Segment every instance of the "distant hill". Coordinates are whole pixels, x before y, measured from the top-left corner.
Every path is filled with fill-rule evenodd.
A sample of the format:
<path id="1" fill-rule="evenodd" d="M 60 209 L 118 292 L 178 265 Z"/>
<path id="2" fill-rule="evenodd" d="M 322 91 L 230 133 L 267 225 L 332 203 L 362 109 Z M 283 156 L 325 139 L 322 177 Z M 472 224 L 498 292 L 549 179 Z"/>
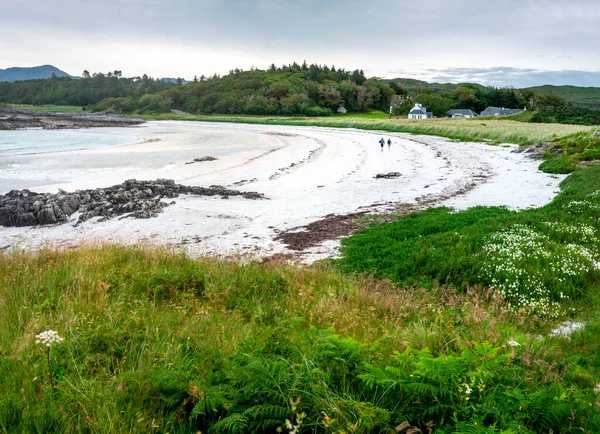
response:
<path id="1" fill-rule="evenodd" d="M 555 95 L 576 106 L 585 108 L 600 109 L 600 87 L 580 87 L 568 85 L 559 86 L 549 85 L 538 86 L 523 88 L 522 90 L 534 91 L 535 93 Z M 481 88 L 486 87 L 479 84 L 473 83 L 430 83 L 421 80 L 406 78 L 396 78 L 385 81 L 393 82 L 406 89 L 413 94 L 420 90 L 429 90 L 435 92 L 454 92 L 460 85 L 467 84 L 474 87 Z"/>
<path id="2" fill-rule="evenodd" d="M 414 93 L 417 89 L 424 89 L 431 90 L 435 92 L 447 91 L 448 92 L 454 92 L 460 85 L 468 84 L 477 88 L 482 88 L 486 87 L 476 83 L 429 83 L 425 81 L 415 79 L 405 78 L 395 78 L 388 80 L 383 80 L 389 82 L 393 82 L 402 87 L 408 90 L 410 93 Z"/>
<path id="3" fill-rule="evenodd" d="M 550 94 L 558 96 L 571 103 L 576 106 L 596 109 L 600 108 L 600 87 L 581 87 L 566 85 L 562 86 L 546 85 L 541 86 L 530 87 L 526 89 L 539 93 Z"/>
<path id="4" fill-rule="evenodd" d="M 52 78 L 53 73 L 57 77 L 70 77 L 69 74 L 51 65 L 41 65 L 43 66 L 29 67 L 15 67 L 4 69 L 0 69 L 0 82 L 10 82 Z"/>
<path id="5" fill-rule="evenodd" d="M 181 78 L 164 77 L 164 78 L 159 79 L 161 80 L 168 83 L 179 85 L 184 85 L 189 83 L 191 82 Z"/>

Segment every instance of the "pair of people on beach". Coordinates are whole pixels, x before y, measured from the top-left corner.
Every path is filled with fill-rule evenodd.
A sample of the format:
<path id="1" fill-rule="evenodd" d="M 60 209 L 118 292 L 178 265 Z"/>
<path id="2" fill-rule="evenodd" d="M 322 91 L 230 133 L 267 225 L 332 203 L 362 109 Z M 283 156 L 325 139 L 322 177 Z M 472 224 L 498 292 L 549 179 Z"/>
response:
<path id="1" fill-rule="evenodd" d="M 385 150 L 384 149 L 384 146 L 386 142 L 385 142 L 384 138 L 381 138 L 379 142 L 381 146 L 381 151 Z M 391 139 L 388 139 L 387 143 L 388 145 L 388 150 L 392 149 L 391 148 L 391 146 L 392 142 Z"/>

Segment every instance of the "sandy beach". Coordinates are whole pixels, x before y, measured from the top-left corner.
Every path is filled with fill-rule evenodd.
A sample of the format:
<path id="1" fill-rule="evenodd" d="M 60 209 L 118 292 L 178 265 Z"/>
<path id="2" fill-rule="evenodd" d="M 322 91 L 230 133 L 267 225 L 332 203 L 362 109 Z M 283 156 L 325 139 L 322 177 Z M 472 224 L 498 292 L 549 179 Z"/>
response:
<path id="1" fill-rule="evenodd" d="M 563 177 L 537 171 L 538 162 L 512 152 L 513 145 L 491 146 L 486 144 L 456 142 L 437 137 L 321 128 L 185 122 L 150 122 L 135 128 L 110 128 L 110 134 L 131 137 L 129 144 L 56 152 L 12 156 L 0 161 L 0 180 L 11 178 L 11 188 L 29 188 L 38 192 L 72 191 L 84 188 L 107 187 L 131 178 L 146 180 L 169 178 L 178 183 L 195 186 L 220 186 L 263 193 L 269 200 L 250 201 L 237 197 L 232 198 L 180 196 L 157 217 L 150 219 L 117 218 L 102 222 L 91 220 L 75 226 L 76 215 L 66 224 L 28 228 L 0 227 L 0 248 L 36 248 L 42 245 L 67 247 L 84 242 L 148 243 L 181 247 L 193 256 L 247 254 L 265 256 L 291 251 L 275 237 L 283 231 L 302 227 L 331 214 L 341 215 L 359 212 L 388 212 L 400 205 L 421 207 L 442 205 L 463 209 L 478 205 L 503 205 L 513 209 L 541 206 L 553 198 Z M 307 262 L 334 254 L 340 240 L 330 240 L 296 254 Z M 375 175 L 398 171 L 402 175 L 393 179 L 376 179 Z M 218 159 L 190 164 L 191 160 L 207 155 Z M 394 141 L 381 151 L 378 142 L 381 137 Z M 0 186 L 1 193 L 7 193 L 7 183 Z M 41 179 L 52 180 L 44 185 Z"/>

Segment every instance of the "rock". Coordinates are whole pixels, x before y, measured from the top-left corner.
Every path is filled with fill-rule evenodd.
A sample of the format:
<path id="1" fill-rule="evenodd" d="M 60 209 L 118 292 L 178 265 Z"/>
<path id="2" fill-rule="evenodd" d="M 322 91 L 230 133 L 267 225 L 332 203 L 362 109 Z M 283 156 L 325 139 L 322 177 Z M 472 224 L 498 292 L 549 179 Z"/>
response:
<path id="1" fill-rule="evenodd" d="M 33 204 L 33 211 L 36 213 L 40 211 L 44 206 L 44 201 L 40 200 L 36 200 Z"/>
<path id="2" fill-rule="evenodd" d="M 192 161 L 195 162 L 199 162 L 212 161 L 217 160 L 217 158 L 210 156 L 203 156 L 205 157 L 196 158 Z"/>
<path id="3" fill-rule="evenodd" d="M 37 214 L 37 222 L 42 225 L 57 223 L 57 219 L 55 215 L 54 210 L 52 205 L 45 205 Z"/>
<path id="4" fill-rule="evenodd" d="M 385 173 L 381 173 L 374 176 L 375 179 L 390 179 L 397 178 L 401 176 L 401 173 L 397 172 L 391 172 L 384 174 Z"/>
<path id="5" fill-rule="evenodd" d="M 556 155 L 563 153 L 563 149 L 557 146 L 552 142 L 541 142 L 531 146 L 525 147 L 520 147 L 510 152 L 515 153 L 521 153 L 532 159 L 543 159 L 547 154 Z"/>
<path id="6" fill-rule="evenodd" d="M 596 166 L 600 165 L 600 160 L 592 160 L 590 161 L 582 161 L 577 164 L 577 167 L 584 168 L 592 166 Z"/>
<path id="7" fill-rule="evenodd" d="M 177 197 L 181 194 L 204 196 L 213 196 L 218 195 L 227 200 L 231 196 L 241 196 L 246 199 L 265 199 L 263 194 L 255 192 L 246 192 L 228 189 L 222 186 L 200 187 L 176 184 L 173 180 L 161 179 L 154 181 L 139 181 L 131 179 L 121 184 L 106 188 L 87 190 L 79 190 L 73 193 L 62 191 L 57 195 L 49 194 L 40 194 L 26 190 L 13 190 L 5 195 L 0 195 L 0 226 L 29 226 L 61 223 L 69 220 L 70 215 L 80 211 L 77 224 L 97 216 L 104 220 L 122 215 L 138 218 L 150 218 L 157 215 L 173 201 L 168 204 L 160 199 Z"/>
<path id="8" fill-rule="evenodd" d="M 10 220 L 9 220 L 11 213 L 10 214 L 10 209 L 7 207 L 0 207 L 0 225 L 3 226 L 8 226 Z"/>
<path id="9" fill-rule="evenodd" d="M 21 213 L 16 215 L 15 222 L 14 226 L 34 226 L 38 224 L 38 221 L 33 213 L 34 212 L 28 212 L 24 213 Z"/>

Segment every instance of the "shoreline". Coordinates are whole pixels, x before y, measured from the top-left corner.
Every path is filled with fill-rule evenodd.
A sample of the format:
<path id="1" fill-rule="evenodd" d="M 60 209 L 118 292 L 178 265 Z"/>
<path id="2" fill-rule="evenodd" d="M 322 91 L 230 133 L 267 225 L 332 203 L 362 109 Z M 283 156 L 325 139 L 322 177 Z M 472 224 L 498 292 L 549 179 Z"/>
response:
<path id="1" fill-rule="evenodd" d="M 505 148 L 474 143 L 463 143 L 427 136 L 388 134 L 394 141 L 391 150 L 380 151 L 377 143 L 381 132 L 319 128 L 177 122 L 149 122 L 138 133 L 147 140 L 135 144 L 95 149 L 59 156 L 64 163 L 75 164 L 82 159 L 112 163 L 93 180 L 75 179 L 71 182 L 45 188 L 70 190 L 107 187 L 128 180 L 129 171 L 137 170 L 135 178 L 143 180 L 166 178 L 188 185 L 208 187 L 212 185 L 256 191 L 271 199 L 250 205 L 235 198 L 228 199 L 180 197 L 157 217 L 141 221 L 131 219 L 97 222 L 93 219 L 77 226 L 73 223 L 33 228 L 0 228 L 0 246 L 35 248 L 42 246 L 73 246 L 91 240 L 129 244 L 145 243 L 176 246 L 193 256 L 214 255 L 220 256 L 243 255 L 270 256 L 278 254 L 293 254 L 308 262 L 335 254 L 339 245 L 339 231 L 333 226 L 333 236 L 298 252 L 277 239 L 285 232 L 302 232 L 307 225 L 316 224 L 328 215 L 343 216 L 354 213 L 388 213 L 407 208 L 419 209 L 441 205 L 463 208 L 478 205 L 506 205 L 515 209 L 541 205 L 550 202 L 561 178 L 537 172 L 537 163 Z M 211 150 L 220 154 L 216 160 L 189 164 L 192 156 L 211 155 Z M 375 179 L 375 174 L 397 172 L 402 175 L 396 179 Z M 131 163 L 147 165 L 132 169 Z"/>

